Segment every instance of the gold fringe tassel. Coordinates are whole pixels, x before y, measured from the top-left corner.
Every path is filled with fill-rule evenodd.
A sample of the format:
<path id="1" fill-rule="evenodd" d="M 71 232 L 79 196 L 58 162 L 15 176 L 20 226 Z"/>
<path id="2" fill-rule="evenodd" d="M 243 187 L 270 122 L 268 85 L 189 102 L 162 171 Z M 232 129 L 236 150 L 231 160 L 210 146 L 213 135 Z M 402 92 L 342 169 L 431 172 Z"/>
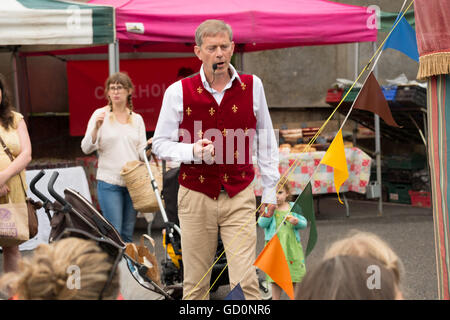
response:
<path id="1" fill-rule="evenodd" d="M 427 55 L 421 56 L 419 59 L 420 64 L 419 65 L 419 69 L 417 77 L 420 80 L 424 80 L 429 77 L 442 74 L 450 74 L 450 52 L 443 52 L 441 53 L 435 53 Z"/>

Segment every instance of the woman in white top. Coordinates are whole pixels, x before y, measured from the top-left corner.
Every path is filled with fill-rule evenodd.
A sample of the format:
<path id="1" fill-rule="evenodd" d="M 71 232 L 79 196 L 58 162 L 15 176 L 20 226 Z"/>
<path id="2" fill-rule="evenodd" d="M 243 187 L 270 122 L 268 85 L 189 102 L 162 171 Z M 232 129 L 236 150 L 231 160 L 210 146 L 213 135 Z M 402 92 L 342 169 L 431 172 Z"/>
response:
<path id="1" fill-rule="evenodd" d="M 132 206 L 132 202 L 124 181 L 120 174 L 121 169 L 128 161 L 139 160 L 147 143 L 145 126 L 142 116 L 132 111 L 132 95 L 134 87 L 128 75 L 120 72 L 110 75 L 105 84 L 105 94 L 108 100 L 108 105 L 94 111 L 88 123 L 86 133 L 81 143 L 81 148 L 86 155 L 96 151 L 98 152 L 97 186 L 98 198 L 103 215 L 108 219 L 121 235 L 125 242 L 131 242 L 137 213 Z"/>

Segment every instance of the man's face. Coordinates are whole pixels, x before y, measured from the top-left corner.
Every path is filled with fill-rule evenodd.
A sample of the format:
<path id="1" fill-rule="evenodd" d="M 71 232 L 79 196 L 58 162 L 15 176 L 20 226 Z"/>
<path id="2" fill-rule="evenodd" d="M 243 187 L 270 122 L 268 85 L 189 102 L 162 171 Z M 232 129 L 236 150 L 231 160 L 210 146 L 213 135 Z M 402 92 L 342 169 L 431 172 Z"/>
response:
<path id="1" fill-rule="evenodd" d="M 203 42 L 201 46 L 195 46 L 194 50 L 196 55 L 202 61 L 204 65 L 204 69 L 208 74 L 213 71 L 212 66 L 215 63 L 217 63 L 217 68 L 215 72 L 216 75 L 226 73 L 234 50 L 234 42 L 230 41 L 229 37 L 227 33 L 219 33 L 219 34 L 212 36 L 203 37 Z"/>

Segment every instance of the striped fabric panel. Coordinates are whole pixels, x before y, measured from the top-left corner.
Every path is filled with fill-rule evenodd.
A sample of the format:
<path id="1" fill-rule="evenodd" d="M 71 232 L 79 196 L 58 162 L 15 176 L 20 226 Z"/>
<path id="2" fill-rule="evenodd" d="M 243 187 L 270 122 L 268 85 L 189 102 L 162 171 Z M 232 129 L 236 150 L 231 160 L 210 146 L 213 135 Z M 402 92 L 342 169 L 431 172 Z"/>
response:
<path id="1" fill-rule="evenodd" d="M 447 122 L 450 126 L 450 75 L 442 75 L 433 77 L 428 80 L 428 125 L 429 131 L 428 140 L 428 147 L 431 175 L 434 227 L 436 255 L 436 261 L 438 281 L 438 295 L 439 299 L 450 300 L 449 284 L 450 274 L 449 270 L 450 246 L 450 230 L 448 206 L 448 201 L 450 198 L 450 190 L 448 187 L 448 154 L 450 139 L 450 130 L 446 129 Z"/>
<path id="2" fill-rule="evenodd" d="M 45 23 L 38 24 L 40 29 L 38 36 L 30 36 L 35 41 L 26 44 L 103 44 L 115 42 L 115 11 L 114 7 L 106 5 L 95 5 L 86 3 L 70 1 L 38 0 L 8 0 L 9 4 L 22 9 L 17 12 L 18 16 L 25 15 L 27 23 L 22 25 L 18 30 L 22 31 L 33 27 L 33 19 L 41 18 Z M 73 29 L 70 28 L 70 22 L 75 23 L 80 22 L 79 26 L 75 25 Z M 23 10 L 22 6 L 26 8 L 27 10 Z M 66 36 L 63 36 L 65 32 Z"/>

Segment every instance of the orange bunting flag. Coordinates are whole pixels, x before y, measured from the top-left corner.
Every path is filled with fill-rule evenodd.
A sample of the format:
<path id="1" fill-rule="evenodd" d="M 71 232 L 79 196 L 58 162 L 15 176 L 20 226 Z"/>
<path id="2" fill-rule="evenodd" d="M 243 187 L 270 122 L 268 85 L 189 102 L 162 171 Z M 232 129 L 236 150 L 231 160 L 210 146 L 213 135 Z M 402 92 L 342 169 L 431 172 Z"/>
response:
<path id="1" fill-rule="evenodd" d="M 283 250 L 279 239 L 276 233 L 273 238 L 268 242 L 260 254 L 255 261 L 254 264 L 272 278 L 272 280 L 280 286 L 293 301 L 294 297 L 294 293 L 292 281 L 288 264 Z"/>
<path id="2" fill-rule="evenodd" d="M 340 199 L 339 194 L 339 190 L 342 184 L 347 180 L 349 176 L 346 158 L 344 148 L 344 144 L 341 130 L 339 130 L 323 158 L 321 161 L 321 163 L 329 166 L 334 168 L 334 182 L 336 191 L 338 195 L 338 199 L 341 204 L 344 204 Z"/>

